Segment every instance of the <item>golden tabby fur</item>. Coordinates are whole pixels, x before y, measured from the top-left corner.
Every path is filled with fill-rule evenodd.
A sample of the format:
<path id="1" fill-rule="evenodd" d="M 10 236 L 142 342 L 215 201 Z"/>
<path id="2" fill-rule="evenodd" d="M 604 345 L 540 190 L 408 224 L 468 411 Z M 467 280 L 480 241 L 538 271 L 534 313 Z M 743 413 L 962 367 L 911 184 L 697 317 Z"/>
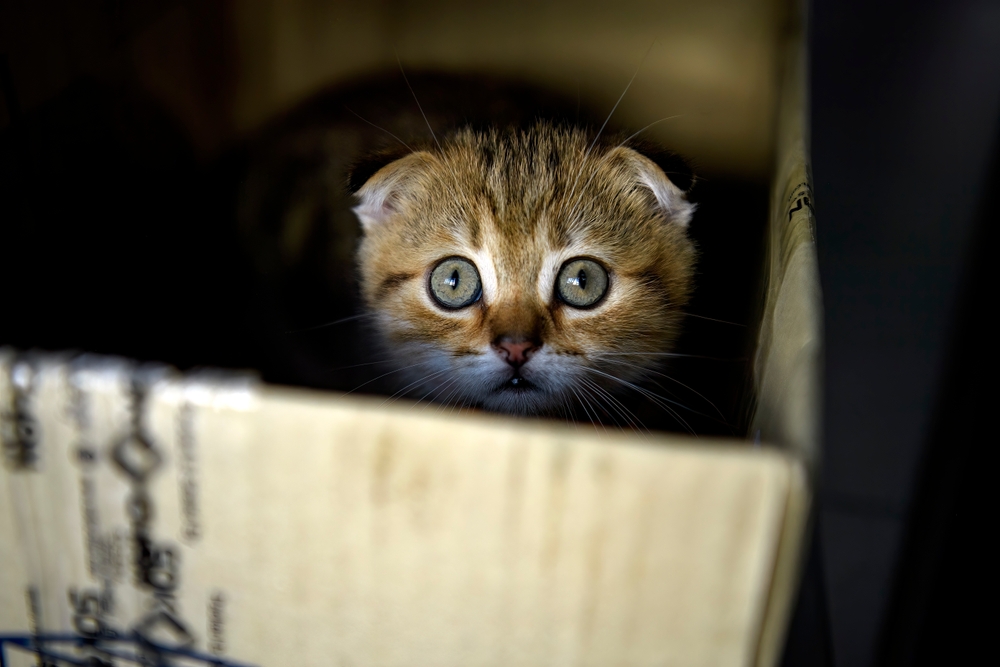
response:
<path id="1" fill-rule="evenodd" d="M 552 413 L 608 390 L 622 389 L 651 373 L 658 355 L 669 350 L 677 336 L 690 291 L 696 251 L 686 232 L 694 208 L 683 192 L 656 163 L 628 145 L 591 143 L 592 136 L 580 129 L 538 123 L 527 129 L 459 130 L 431 148 L 410 152 L 375 171 L 356 192 L 356 211 L 364 233 L 357 256 L 362 295 L 384 347 L 405 379 L 404 388 L 421 389 L 429 399 L 518 414 Z M 430 295 L 429 275 L 440 260 L 457 256 L 472 262 L 481 277 L 481 298 L 465 308 L 445 309 Z M 591 308 L 574 308 L 559 297 L 554 283 L 562 265 L 579 256 L 603 265 L 608 277 L 607 294 Z M 525 352 L 512 364 L 511 345 Z"/>

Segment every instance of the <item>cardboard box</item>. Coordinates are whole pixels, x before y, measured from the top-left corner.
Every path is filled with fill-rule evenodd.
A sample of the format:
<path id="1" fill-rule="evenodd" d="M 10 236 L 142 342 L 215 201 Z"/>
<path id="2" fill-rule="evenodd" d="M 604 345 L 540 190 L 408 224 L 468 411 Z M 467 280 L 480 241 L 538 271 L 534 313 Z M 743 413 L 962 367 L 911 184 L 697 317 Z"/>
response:
<path id="1" fill-rule="evenodd" d="M 382 405 L 382 401 L 264 386 L 239 377 L 181 374 L 110 359 L 0 354 L 0 420 L 5 464 L 0 481 L 0 664 L 20 665 L 99 658 L 115 664 L 139 664 L 141 657 L 180 664 L 415 665 L 775 665 L 780 657 L 809 511 L 819 428 L 820 304 L 808 169 L 805 65 L 801 18 L 777 3 L 720 3 L 707 13 L 669 5 L 648 9 L 676 38 L 651 66 L 666 88 L 682 89 L 691 73 L 669 63 L 689 49 L 687 61 L 719 95 L 746 96 L 746 118 L 735 116 L 660 137 L 739 171 L 758 174 L 774 158 L 763 300 L 753 368 L 753 442 L 608 432 L 582 427 Z M 495 70 L 558 86 L 558 73 L 539 62 L 615 60 L 638 34 L 599 24 L 596 4 L 532 15 L 531 24 L 519 23 L 517 8 L 499 5 L 461 11 L 450 5 L 341 7 L 319 22 L 315 6 L 293 3 L 235 10 L 246 59 L 231 122 L 251 126 L 323 84 L 391 60 L 391 44 L 420 66 Z M 746 67 L 774 72 L 774 83 L 712 78 L 712 57 L 760 55 Z M 606 35 L 597 48 L 579 35 Z M 284 67 L 297 76 L 265 78 Z M 286 48 L 259 49 L 265 38 Z"/>

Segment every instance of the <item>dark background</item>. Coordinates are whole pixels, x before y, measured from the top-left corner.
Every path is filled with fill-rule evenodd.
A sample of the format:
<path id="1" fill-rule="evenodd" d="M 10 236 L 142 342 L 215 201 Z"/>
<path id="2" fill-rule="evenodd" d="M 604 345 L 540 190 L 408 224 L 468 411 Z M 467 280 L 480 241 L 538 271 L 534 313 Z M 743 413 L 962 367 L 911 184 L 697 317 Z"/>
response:
<path id="1" fill-rule="evenodd" d="M 995 461 L 991 423 L 997 408 L 997 356 L 990 316 L 997 302 L 996 244 L 998 173 L 997 127 L 1000 116 L 1000 3 L 970 0 L 893 3 L 817 0 L 811 4 L 812 152 L 826 336 L 823 466 L 812 546 L 785 656 L 785 665 L 962 664 L 988 649 L 993 583 L 988 542 L 996 522 L 989 480 Z M 226 176 L 225 165 L 205 165 L 168 113 L 119 89 L 84 80 L 72 81 L 51 103 L 21 111 L 7 60 L 1 59 L 0 78 L 7 129 L 0 133 L 0 345 L 74 347 L 189 365 L 280 366 L 261 345 L 244 279 L 252 272 L 228 236 L 201 223 L 227 211 L 231 203 L 214 195 Z M 94 30 L 122 40 L 156 12 L 111 12 Z M 73 225 L 81 209 L 103 218 L 105 225 Z M 38 290 L 52 282 L 57 265 L 59 282 L 39 308 Z M 114 252 L 121 246 L 157 248 L 153 254 Z"/>
<path id="2" fill-rule="evenodd" d="M 996 574 L 987 566 L 989 532 L 996 523 L 996 501 L 989 497 L 989 471 L 993 469 L 998 369 L 991 316 L 998 302 L 996 264 L 997 123 L 1000 112 L 1000 3 L 968 1 L 885 3 L 816 0 L 811 6 L 812 150 L 820 268 L 824 294 L 826 341 L 823 467 L 815 543 L 786 660 L 787 665 L 970 664 L 973 656 L 992 654 L 989 601 Z"/>

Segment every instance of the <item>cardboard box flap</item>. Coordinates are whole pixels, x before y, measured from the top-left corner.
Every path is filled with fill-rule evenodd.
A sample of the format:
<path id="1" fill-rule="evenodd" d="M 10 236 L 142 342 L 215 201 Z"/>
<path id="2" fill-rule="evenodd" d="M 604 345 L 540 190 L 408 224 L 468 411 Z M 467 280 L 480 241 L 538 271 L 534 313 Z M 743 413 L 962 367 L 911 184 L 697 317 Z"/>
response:
<path id="1" fill-rule="evenodd" d="M 33 464 L 18 466 L 16 442 L 9 444 L 2 479 L 4 541 L 24 567 L 5 570 L 5 631 L 56 635 L 102 629 L 88 644 L 64 649 L 80 656 L 110 646 L 108 637 L 132 638 L 129 651 L 186 650 L 203 660 L 214 656 L 242 664 L 634 664 L 745 664 L 759 647 L 779 553 L 805 492 L 799 463 L 779 451 L 652 436 L 643 439 L 586 427 L 442 414 L 434 408 L 383 406 L 371 401 L 147 372 L 122 363 L 34 360 L 29 382 L 18 388 L 9 380 L 23 360 L 3 368 L 5 404 L 19 403 L 39 425 Z M 90 619 L 80 613 L 80 600 L 93 600 Z"/>

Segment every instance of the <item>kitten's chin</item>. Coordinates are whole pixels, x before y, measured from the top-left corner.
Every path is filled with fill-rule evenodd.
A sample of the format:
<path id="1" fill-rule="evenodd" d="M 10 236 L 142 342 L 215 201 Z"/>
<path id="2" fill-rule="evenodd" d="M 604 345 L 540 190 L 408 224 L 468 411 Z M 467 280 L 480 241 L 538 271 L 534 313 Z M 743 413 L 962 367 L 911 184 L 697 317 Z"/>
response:
<path id="1" fill-rule="evenodd" d="M 555 403 L 554 398 L 551 393 L 526 378 L 518 376 L 509 379 L 494 387 L 483 396 L 481 402 L 482 408 L 488 411 L 507 414 L 528 415 L 534 415 L 543 414 L 551 410 Z"/>

